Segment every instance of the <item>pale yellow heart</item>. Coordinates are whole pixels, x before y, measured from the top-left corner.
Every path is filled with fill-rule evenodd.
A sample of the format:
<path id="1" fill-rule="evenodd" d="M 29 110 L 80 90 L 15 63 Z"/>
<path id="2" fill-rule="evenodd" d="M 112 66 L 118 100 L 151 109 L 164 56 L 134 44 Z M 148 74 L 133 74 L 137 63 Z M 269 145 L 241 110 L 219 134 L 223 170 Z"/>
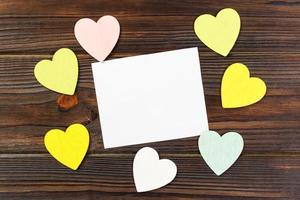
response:
<path id="1" fill-rule="evenodd" d="M 73 95 L 75 91 L 77 83 L 78 75 L 78 63 L 77 58 L 73 51 L 67 48 L 62 48 L 55 52 L 52 60 L 43 60 L 37 63 L 34 70 L 34 74 L 36 78 L 41 84 L 47 88 L 56 92 L 69 95 Z"/>
<path id="2" fill-rule="evenodd" d="M 222 79 L 221 90 L 221 94 L 222 104 L 223 108 L 236 108 L 245 106 L 250 105 L 257 102 L 263 98 L 266 93 L 267 87 L 263 80 L 259 78 L 254 77 L 250 77 L 250 73 L 247 67 L 240 63 L 236 63 L 229 66 L 226 70 L 224 74 Z"/>
<path id="3" fill-rule="evenodd" d="M 78 168 L 84 158 L 89 146 L 89 134 L 87 129 L 83 125 L 79 124 L 73 124 L 67 128 L 66 132 L 58 129 L 53 129 L 47 132 L 44 138 L 44 142 L 47 150 L 55 159 L 64 165 L 74 170 Z"/>
<path id="4" fill-rule="evenodd" d="M 215 18 L 213 15 L 206 14 L 202 15 L 197 18 L 194 23 L 194 30 L 199 39 L 207 46 L 214 51 L 223 56 L 227 56 L 234 45 L 240 32 L 240 28 L 241 24 L 239 14 L 233 9 L 229 8 L 225 8 L 220 11 Z"/>

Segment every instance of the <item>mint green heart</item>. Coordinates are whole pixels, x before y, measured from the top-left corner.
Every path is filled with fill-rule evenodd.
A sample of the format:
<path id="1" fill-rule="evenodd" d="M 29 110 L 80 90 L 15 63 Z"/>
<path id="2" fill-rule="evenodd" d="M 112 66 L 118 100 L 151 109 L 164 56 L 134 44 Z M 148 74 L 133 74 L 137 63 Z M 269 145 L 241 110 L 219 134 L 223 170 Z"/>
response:
<path id="1" fill-rule="evenodd" d="M 225 134 L 221 137 L 217 132 L 213 131 L 208 131 L 201 134 L 198 141 L 199 149 L 200 153 L 207 164 L 212 170 L 215 174 L 219 176 L 222 174 L 234 164 L 240 155 L 243 149 L 244 143 L 242 136 L 238 133 L 234 132 L 229 132 Z"/>

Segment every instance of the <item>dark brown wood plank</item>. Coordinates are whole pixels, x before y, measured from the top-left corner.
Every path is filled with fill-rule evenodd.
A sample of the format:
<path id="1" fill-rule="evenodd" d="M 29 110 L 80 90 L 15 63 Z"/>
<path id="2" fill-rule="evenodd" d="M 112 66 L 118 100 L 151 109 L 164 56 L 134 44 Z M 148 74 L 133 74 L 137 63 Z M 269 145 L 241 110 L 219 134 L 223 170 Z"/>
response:
<path id="1" fill-rule="evenodd" d="M 263 198 L 292 198 L 296 199 L 296 195 L 299 195 L 299 179 L 300 173 L 299 162 L 300 156 L 289 157 L 281 156 L 242 156 L 233 167 L 220 177 L 213 174 L 197 154 L 186 155 L 166 154 L 162 153 L 160 157 L 167 157 L 173 160 L 178 166 L 178 174 L 175 180 L 169 185 L 163 188 L 150 192 L 142 194 L 135 193 L 134 185 L 132 175 L 132 166 L 133 154 L 123 154 L 121 153 L 116 157 L 99 154 L 87 157 L 85 161 L 78 171 L 72 171 L 60 165 L 48 155 L 20 155 L 18 158 L 13 155 L 2 155 L 0 159 L 0 192 L 12 192 L 21 193 L 34 191 L 45 192 L 68 192 L 72 191 L 77 192 L 86 192 L 84 196 L 87 198 L 90 190 L 100 192 L 91 199 L 96 199 L 97 196 L 101 197 L 102 192 L 107 193 L 121 194 L 125 197 L 153 197 L 157 196 L 164 197 L 168 196 L 193 198 L 203 196 L 212 197 L 227 197 L 227 199 L 233 197 L 254 197 L 254 199 Z M 75 194 L 72 199 L 80 199 Z"/>
<path id="2" fill-rule="evenodd" d="M 218 58 L 220 57 L 203 45 L 194 33 L 193 26 L 194 21 L 198 15 L 184 16 L 139 16 L 126 15 L 117 17 L 120 22 L 122 31 L 120 39 L 112 55 L 117 54 L 121 54 L 125 56 L 168 50 L 198 46 L 201 53 L 209 53 Z M 18 18 L 9 17 L 0 20 L 0 32 L 1 54 L 49 54 L 62 47 L 68 47 L 73 49 L 78 53 L 85 53 L 76 40 L 73 32 L 75 23 L 80 17 L 63 18 L 55 17 L 43 18 L 45 17 L 31 18 L 26 17 Z M 238 10 L 241 16 L 242 26 L 239 37 L 229 57 L 241 52 L 253 53 L 288 52 L 300 52 L 300 43 L 298 39 L 300 32 L 300 18 L 286 18 L 280 19 L 273 17 L 248 17 Z M 96 21 L 101 15 L 92 18 Z"/>
<path id="3" fill-rule="evenodd" d="M 300 90 L 300 82 L 299 78 L 300 74 L 300 52 L 278 53 L 237 53 L 227 58 L 220 57 L 213 53 L 203 53 L 199 50 L 203 82 L 205 90 L 205 94 L 210 95 L 219 95 L 220 85 L 223 73 L 230 64 L 237 62 L 241 62 L 248 66 L 252 76 L 258 76 L 265 81 L 269 89 L 266 95 L 277 96 L 284 96 L 289 95 L 295 96 L 299 95 Z M 5 96 L 12 94 L 19 94 L 20 96 L 33 93 L 37 95 L 40 93 L 42 98 L 41 102 L 45 101 L 44 96 L 53 100 L 57 95 L 43 87 L 36 81 L 33 72 L 35 64 L 43 59 L 51 59 L 54 52 L 49 52 L 49 55 L 0 55 L 0 96 L 2 104 L 16 104 L 11 101 L 5 100 Z M 92 75 L 91 64 L 96 61 L 88 55 L 84 54 L 84 55 L 79 54 L 78 57 L 80 68 L 78 90 L 92 89 L 94 92 L 94 87 Z M 113 54 L 114 58 L 123 56 L 123 54 Z M 95 101 L 94 96 L 92 99 Z M 18 104 L 22 104 L 20 101 Z"/>
<path id="4" fill-rule="evenodd" d="M 245 129 L 237 128 L 228 129 L 224 124 L 222 129 L 217 129 L 213 128 L 214 123 L 210 123 L 211 130 L 219 131 L 220 134 L 224 134 L 227 131 L 237 131 L 242 135 L 245 141 L 245 146 L 244 153 L 252 155 L 269 153 L 270 154 L 284 154 L 291 153 L 295 154 L 299 153 L 300 145 L 299 146 L 300 135 L 299 137 L 300 132 L 296 129 L 286 128 L 279 128 L 277 131 L 276 128 L 255 128 L 257 129 L 249 128 Z M 35 126 L 22 126 L 6 128 L 1 128 L 0 153 L 45 153 L 47 152 L 44 146 L 43 139 L 44 136 L 47 131 L 53 128 L 58 128 L 65 129 L 65 127 L 51 126 Z M 101 133 L 98 121 L 97 121 L 87 126 L 90 132 L 91 141 L 89 151 L 90 154 L 99 153 L 99 154 L 104 153 L 114 154 L 123 153 L 135 153 L 140 148 L 144 146 L 151 146 L 159 151 L 163 151 L 171 153 L 175 152 L 181 154 L 198 153 L 198 137 L 154 143 L 109 149 L 104 149 L 102 141 Z M 289 127 L 291 122 L 279 122 L 282 123 L 286 123 Z"/>
<path id="5" fill-rule="evenodd" d="M 84 191 L 60 192 L 54 191 L 56 192 L 36 192 L 0 193 L 0 198 L 7 200 L 18 200 L 23 199 L 38 200 L 42 199 L 47 200 L 80 200 L 118 200 L 122 199 L 139 200 L 143 199 L 144 200 L 172 200 L 176 199 L 183 200 L 228 200 L 228 197 L 231 200 L 254 200 L 271 199 L 267 197 L 265 198 L 259 197 L 238 197 L 232 196 L 230 197 L 226 196 L 198 195 L 197 194 L 193 195 L 180 194 L 160 193 L 159 194 L 155 193 L 146 193 L 148 194 L 143 193 L 139 194 L 140 193 L 116 193 L 118 192 L 109 193 L 93 191 Z M 298 197 L 272 197 L 271 200 L 294 200 Z"/>
<path id="6" fill-rule="evenodd" d="M 299 2 L 296 0 L 252 0 L 245 1 L 233 0 L 227 1 L 217 0 L 213 1 L 209 0 L 203 0 L 200 2 L 196 0 L 192 0 L 180 1 L 182 0 L 164 1 L 163 3 L 159 0 L 151 0 L 146 1 L 142 0 L 136 0 L 134 1 L 126 0 L 116 3 L 110 0 L 84 0 L 80 1 L 66 0 L 62 1 L 56 0 L 47 1 L 31 0 L 25 3 L 17 0 L 1 0 L 0 9 L 1 16 L 7 16 L 11 17 L 18 16 L 25 16 L 29 17 L 34 16 L 58 16 L 62 17 L 75 16 L 99 16 L 108 14 L 121 15 L 119 16 L 128 15 L 134 16 L 139 15 L 150 15 L 154 16 L 161 15 L 190 15 L 194 16 L 209 12 L 216 12 L 225 7 L 233 7 L 244 13 L 248 16 L 275 17 L 296 17 L 299 13 Z"/>

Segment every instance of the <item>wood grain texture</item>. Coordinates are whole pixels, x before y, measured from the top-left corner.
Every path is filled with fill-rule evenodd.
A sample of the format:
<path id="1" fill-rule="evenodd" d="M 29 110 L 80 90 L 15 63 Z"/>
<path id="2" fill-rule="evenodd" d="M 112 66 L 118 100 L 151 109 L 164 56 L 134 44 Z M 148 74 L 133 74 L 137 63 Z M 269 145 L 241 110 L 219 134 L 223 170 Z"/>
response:
<path id="1" fill-rule="evenodd" d="M 194 200 L 249 200 L 270 199 L 295 200 L 300 198 L 300 22 L 300 1 L 296 0 L 200 0 L 174 0 L 170 1 L 148 0 L 123 1 L 101 0 L 51 0 L 47 1 L 33 0 L 0 0 L 0 195 L 0 199 L 29 199 L 33 200 L 48 199 L 113 200 L 117 199 L 148 200 L 153 199 Z M 222 134 L 228 131 L 236 131 L 241 133 L 245 141 L 245 149 L 238 162 L 222 176 L 217 178 L 208 168 L 198 153 L 197 137 L 149 144 L 160 152 L 161 157 L 172 159 L 178 165 L 178 176 L 170 185 L 154 191 L 140 194 L 135 192 L 132 176 L 132 162 L 135 152 L 144 145 L 103 150 L 103 146 L 91 66 L 95 60 L 86 53 L 76 41 L 73 31 L 75 22 L 82 17 L 89 17 L 95 20 L 106 14 L 115 15 L 121 23 L 121 37 L 109 59 L 198 46 L 201 63 L 201 67 L 210 129 L 215 130 Z M 196 17 L 205 13 L 215 14 L 224 7 L 234 7 L 241 15 L 242 25 L 240 35 L 233 49 L 227 58 L 217 55 L 202 44 L 193 32 L 193 23 Z M 77 99 L 61 99 L 59 94 L 50 91 L 40 85 L 35 79 L 33 73 L 34 66 L 39 60 L 51 58 L 53 53 L 61 47 L 70 47 L 78 56 L 80 66 L 79 83 L 76 91 Z M 268 87 L 267 96 L 258 103 L 248 107 L 237 109 L 222 109 L 220 99 L 220 81 L 225 68 L 235 62 L 242 62 L 248 66 L 253 76 L 258 76 L 265 80 Z M 46 151 L 43 142 L 44 133 L 53 128 L 66 128 L 70 123 L 84 123 L 90 131 L 91 142 L 87 157 L 78 171 L 74 172 L 58 164 Z"/>

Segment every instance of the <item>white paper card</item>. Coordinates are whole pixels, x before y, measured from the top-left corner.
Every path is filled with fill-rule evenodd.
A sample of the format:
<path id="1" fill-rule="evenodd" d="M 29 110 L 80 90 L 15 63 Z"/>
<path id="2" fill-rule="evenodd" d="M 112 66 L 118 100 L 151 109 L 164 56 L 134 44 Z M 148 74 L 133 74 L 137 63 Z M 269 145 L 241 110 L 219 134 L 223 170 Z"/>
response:
<path id="1" fill-rule="evenodd" d="M 206 109 L 200 69 L 199 57 L 197 48 L 189 48 L 178 50 L 124 58 L 95 63 L 92 64 L 93 74 L 96 92 L 103 139 L 105 148 L 109 148 L 116 147 L 175 139 L 197 136 L 202 132 L 209 130 L 208 125 Z"/>

